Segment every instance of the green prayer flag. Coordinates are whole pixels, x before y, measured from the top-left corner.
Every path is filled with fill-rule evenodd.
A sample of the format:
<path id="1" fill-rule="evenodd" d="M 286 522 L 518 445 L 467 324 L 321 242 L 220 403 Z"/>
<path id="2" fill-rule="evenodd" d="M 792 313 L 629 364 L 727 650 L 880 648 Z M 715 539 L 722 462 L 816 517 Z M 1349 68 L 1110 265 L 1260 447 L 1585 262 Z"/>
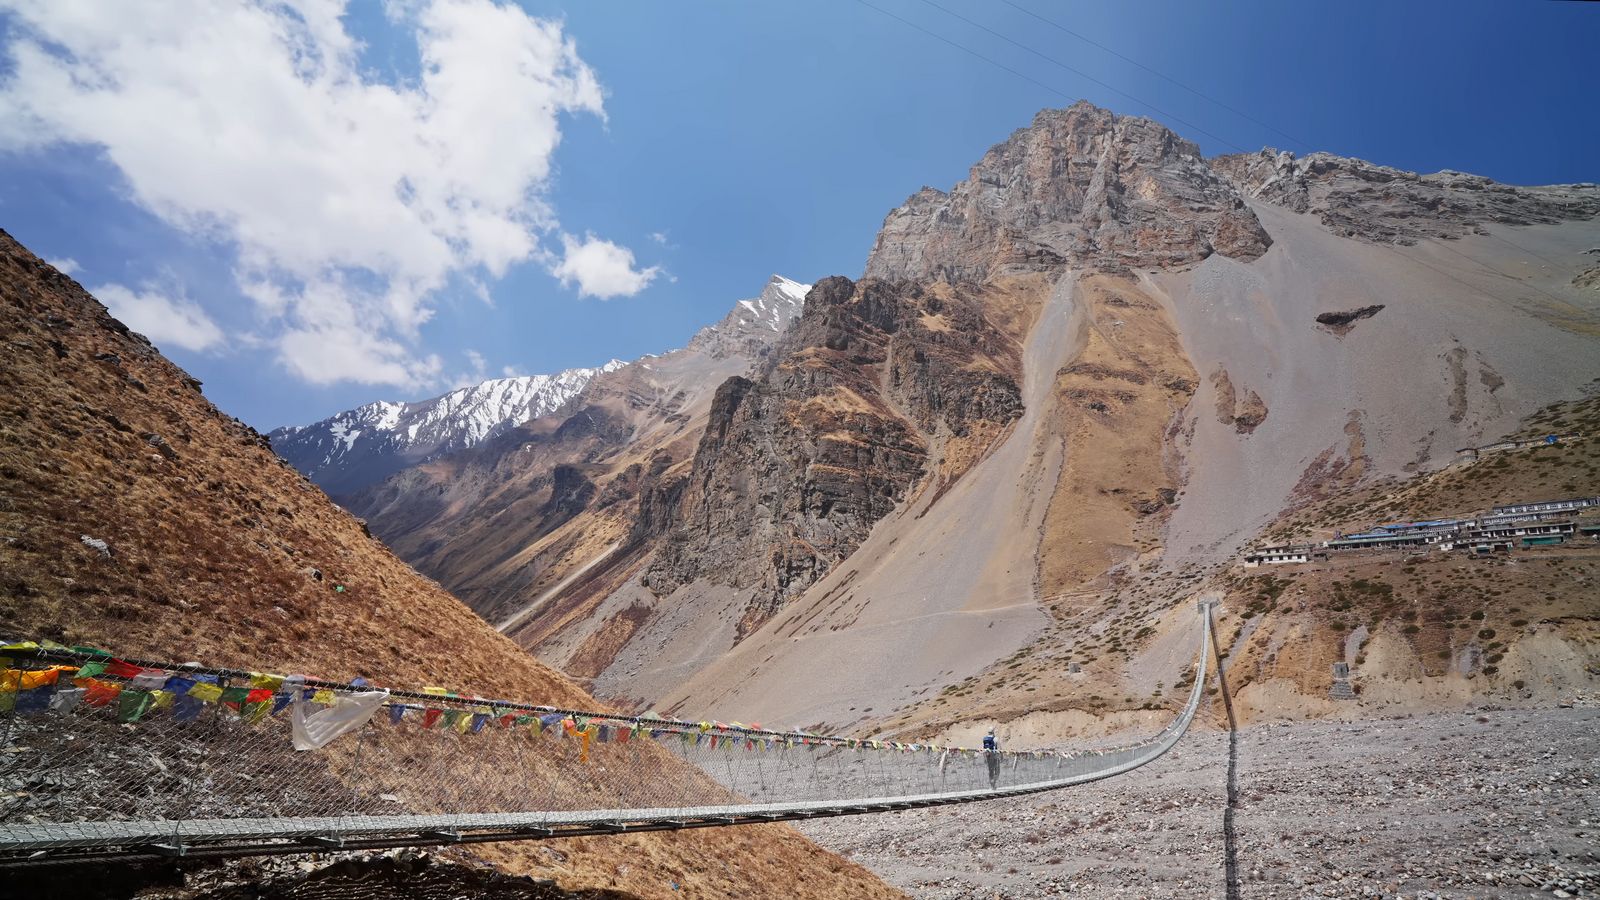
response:
<path id="1" fill-rule="evenodd" d="M 243 703 L 250 692 L 250 688 L 242 686 L 229 687 L 224 689 L 220 698 L 220 702 L 227 703 Z"/>
<path id="2" fill-rule="evenodd" d="M 129 723 L 138 721 L 150 707 L 153 701 L 152 693 L 145 691 L 123 690 L 119 696 L 118 722 Z"/>
<path id="3" fill-rule="evenodd" d="M 107 666 L 107 662 L 98 660 L 83 663 L 75 677 L 82 678 L 96 677 L 102 674 Z"/>

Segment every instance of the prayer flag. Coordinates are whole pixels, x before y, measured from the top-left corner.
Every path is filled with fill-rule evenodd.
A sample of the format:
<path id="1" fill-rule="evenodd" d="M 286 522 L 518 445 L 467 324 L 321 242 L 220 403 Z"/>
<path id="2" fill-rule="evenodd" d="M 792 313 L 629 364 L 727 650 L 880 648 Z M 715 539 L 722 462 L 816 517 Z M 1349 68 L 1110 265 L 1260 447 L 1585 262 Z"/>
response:
<path id="1" fill-rule="evenodd" d="M 148 691 L 130 690 L 121 691 L 118 709 L 118 721 L 125 723 L 137 722 L 149 708 L 153 699 Z"/>
<path id="2" fill-rule="evenodd" d="M 57 712 L 67 712 L 76 707 L 82 700 L 86 692 L 83 688 L 74 688 L 59 689 L 51 699 L 50 708 Z"/>
<path id="3" fill-rule="evenodd" d="M 120 684 L 94 679 L 86 679 L 86 683 L 80 684 L 86 691 L 84 702 L 91 707 L 98 708 L 106 706 L 120 694 L 122 689 Z"/>
<path id="4" fill-rule="evenodd" d="M 17 713 L 34 713 L 43 712 L 49 709 L 55 685 L 51 683 L 37 687 L 16 692 L 14 696 L 15 700 L 14 708 Z"/>
<path id="5" fill-rule="evenodd" d="M 213 683 L 201 681 L 196 683 L 187 691 L 187 696 L 208 703 L 217 702 L 223 696 L 223 688 Z"/>
<path id="6" fill-rule="evenodd" d="M 147 691 L 153 691 L 162 688 L 169 677 L 165 672 L 158 670 L 145 670 L 131 679 L 126 687 L 131 689 Z"/>
<path id="7" fill-rule="evenodd" d="M 146 671 L 141 667 L 116 659 L 112 659 L 105 667 L 106 674 L 130 679 L 136 677 Z"/>

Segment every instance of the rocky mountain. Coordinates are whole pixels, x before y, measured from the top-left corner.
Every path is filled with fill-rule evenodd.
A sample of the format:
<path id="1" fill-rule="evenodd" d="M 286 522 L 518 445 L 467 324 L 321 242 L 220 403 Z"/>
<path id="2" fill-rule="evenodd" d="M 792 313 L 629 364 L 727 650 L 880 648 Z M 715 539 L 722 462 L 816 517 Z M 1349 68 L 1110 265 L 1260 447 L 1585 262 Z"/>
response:
<path id="1" fill-rule="evenodd" d="M 187 660 L 348 680 L 356 676 L 399 688 L 428 684 L 583 709 L 598 702 L 503 636 L 432 581 L 417 574 L 309 481 L 274 456 L 263 436 L 214 408 L 201 393 L 201 385 L 119 321 L 81 287 L 0 232 L 0 636 L 109 647 L 131 658 Z M 471 865 L 459 884 L 429 888 L 442 896 L 473 892 L 483 881 L 470 875 L 489 861 L 512 875 L 547 877 L 566 889 L 629 896 L 761 896 L 781 882 L 787 895 L 820 898 L 900 896 L 859 867 L 823 852 L 786 827 L 565 840 L 557 851 L 536 842 L 487 846 L 457 859 Z M 555 758 L 531 753 L 524 761 L 525 777 L 549 782 L 563 775 Z M 591 766 L 576 776 L 587 789 L 609 795 L 608 773 Z M 225 877 L 190 871 L 195 883 L 216 884 Z M 661 777 L 674 778 L 670 754 L 661 753 Z M 93 747 L 83 749 L 85 767 L 94 767 Z M 270 790 L 258 798 L 267 814 Z M 324 770 L 329 779 L 352 776 Z"/>
<path id="2" fill-rule="evenodd" d="M 525 422 L 560 411 L 598 375 L 618 369 L 625 363 L 614 359 L 601 367 L 571 369 L 553 374 L 492 379 L 426 400 L 413 402 L 376 401 L 308 425 L 280 427 L 267 434 L 275 452 L 332 495 L 347 494 L 405 468 L 441 455 L 469 448 Z"/>
<path id="3" fill-rule="evenodd" d="M 704 352 L 716 358 L 741 358 L 756 359 L 762 356 L 789 324 L 801 313 L 810 286 L 774 274 L 757 297 L 739 301 L 722 320 L 701 330 L 691 338 L 687 349 Z"/>
<path id="4" fill-rule="evenodd" d="M 348 507 L 372 521 L 375 531 L 419 567 L 456 585 L 454 590 L 489 620 L 500 625 L 525 613 L 544 592 L 603 557 L 613 566 L 636 560 L 631 534 L 650 532 L 649 509 L 654 487 L 670 467 L 687 465 L 718 386 L 727 378 L 744 375 L 766 358 L 803 307 L 809 286 L 774 275 L 755 298 L 739 301 L 721 321 L 698 332 L 685 348 L 636 361 L 597 375 L 560 414 L 531 420 L 464 452 L 445 455 L 428 464 L 408 468 L 347 498 Z"/>
<path id="5" fill-rule="evenodd" d="M 1334 233 L 1362 240 L 1411 245 L 1424 238 L 1455 238 L 1469 233 L 1490 234 L 1484 227 L 1491 224 L 1522 226 L 1588 220 L 1600 213 L 1600 195 L 1593 184 L 1524 187 L 1500 184 L 1481 176 L 1452 171 L 1418 174 L 1321 152 L 1298 158 L 1293 153 L 1266 148 L 1258 153 L 1224 156 L 1212 161 L 1211 168 L 1234 183 L 1245 197 L 1263 200 L 1296 212 L 1313 214 Z"/>
<path id="6" fill-rule="evenodd" d="M 1233 188 L 1203 160 L 1198 147 L 1151 120 L 1118 116 L 1084 102 L 1066 109 L 1041 111 L 1032 123 L 986 153 L 964 181 L 948 193 L 925 186 L 886 218 L 866 266 L 866 278 L 982 281 L 991 276 L 1023 271 L 1051 271 L 1067 263 L 1102 267 L 1169 266 L 1198 261 L 1214 253 L 1249 261 L 1264 253 L 1272 240 Z"/>
<path id="7" fill-rule="evenodd" d="M 824 278 L 777 341 L 722 368 L 700 347 L 600 376 L 572 407 L 472 450 L 401 472 L 352 502 L 405 557 L 450 587 L 522 645 L 620 703 L 843 727 L 852 723 L 923 733 L 955 725 L 980 694 L 988 715 L 1042 721 L 1084 707 L 1131 716 L 1187 650 L 1195 596 L 1244 597 L 1231 566 L 1238 549 L 1306 505 L 1450 466 L 1456 451 L 1516 431 L 1535 410 L 1584 397 L 1600 347 L 1600 294 L 1584 286 L 1600 236 L 1595 185 L 1521 188 L 1454 173 L 1416 175 L 1316 153 L 1302 160 L 1273 152 L 1211 160 L 1160 124 L 1080 104 L 1040 116 L 991 150 L 949 191 L 923 188 L 887 216 L 860 279 Z M 1266 625 L 1222 617 L 1227 635 L 1265 641 L 1235 683 L 1245 710 L 1312 704 L 1344 639 L 1319 607 L 1300 605 Z M 1427 696 L 1512 695 L 1516 679 L 1462 665 L 1447 672 L 1419 663 Z M 1441 647 L 1372 621 L 1391 667 L 1441 651 L 1475 659 L 1464 639 Z M 1561 644 L 1560 659 L 1595 659 L 1587 638 L 1566 624 L 1536 639 Z M 1421 693 L 1396 681 L 1369 696 L 1400 705 Z M 1595 490 L 1590 472 L 1572 490 Z"/>

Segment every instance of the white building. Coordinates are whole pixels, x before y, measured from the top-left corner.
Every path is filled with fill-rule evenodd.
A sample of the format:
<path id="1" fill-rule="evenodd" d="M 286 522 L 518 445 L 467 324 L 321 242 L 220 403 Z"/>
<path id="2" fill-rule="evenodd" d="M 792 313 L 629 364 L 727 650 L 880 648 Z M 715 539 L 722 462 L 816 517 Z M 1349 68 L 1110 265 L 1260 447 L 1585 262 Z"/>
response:
<path id="1" fill-rule="evenodd" d="M 1262 565 L 1305 563 L 1310 561 L 1313 549 L 1311 544 L 1298 544 L 1294 545 L 1263 546 L 1247 551 L 1244 556 L 1244 566 L 1249 569 Z"/>

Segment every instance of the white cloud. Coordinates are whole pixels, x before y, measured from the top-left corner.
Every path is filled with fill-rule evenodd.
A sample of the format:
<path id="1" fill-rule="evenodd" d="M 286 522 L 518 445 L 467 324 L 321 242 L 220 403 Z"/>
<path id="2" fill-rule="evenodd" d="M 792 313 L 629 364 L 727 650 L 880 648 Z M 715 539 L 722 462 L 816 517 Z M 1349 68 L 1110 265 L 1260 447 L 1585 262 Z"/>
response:
<path id="1" fill-rule="evenodd" d="M 581 240 L 569 235 L 562 235 L 563 257 L 550 271 L 565 285 L 577 284 L 580 296 L 592 296 L 602 299 L 637 294 L 652 282 L 662 270 L 656 266 L 635 270 L 634 254 L 628 249 L 589 233 Z"/>
<path id="2" fill-rule="evenodd" d="M 669 245 L 669 237 L 667 233 L 662 231 L 656 231 L 649 234 L 650 239 L 660 245 L 665 246 Z"/>
<path id="3" fill-rule="evenodd" d="M 91 292 L 108 307 L 112 314 L 133 330 L 145 335 L 158 345 L 167 344 L 198 352 L 220 348 L 224 340 L 223 332 L 200 307 L 182 296 L 173 299 L 148 284 L 138 292 L 118 284 L 104 284 Z"/>
<path id="4" fill-rule="evenodd" d="M 46 263 L 62 273 L 66 275 L 71 276 L 81 271 L 81 266 L 74 258 L 62 258 L 60 259 L 47 259 Z"/>
<path id="5" fill-rule="evenodd" d="M 457 388 L 477 385 L 488 379 L 488 361 L 481 353 L 474 349 L 468 349 L 463 351 L 468 363 L 468 367 L 465 371 L 459 372 L 450 379 L 452 386 Z"/>
<path id="6" fill-rule="evenodd" d="M 507 365 L 502 368 L 501 373 L 503 377 L 512 378 L 521 377 L 523 373 L 518 369 L 511 365 Z"/>
<path id="7" fill-rule="evenodd" d="M 393 22 L 414 32 L 421 68 L 414 83 L 384 84 L 360 65 L 358 42 L 344 29 L 345 0 L 195 0 L 174 4 L 106 3 L 95 0 L 0 0 L 12 18 L 6 51 L 11 72 L 0 88 L 0 149 L 41 150 L 63 143 L 97 147 L 123 175 L 131 199 L 177 228 L 236 248 L 239 284 L 256 303 L 286 369 L 317 383 L 342 380 L 415 386 L 438 376 L 438 362 L 417 349 L 419 328 L 434 313 L 432 298 L 453 276 L 499 278 L 512 264 L 544 256 L 538 241 L 558 226 L 546 197 L 562 114 L 604 114 L 602 89 L 561 25 L 490 0 L 413 0 L 385 4 Z"/>

